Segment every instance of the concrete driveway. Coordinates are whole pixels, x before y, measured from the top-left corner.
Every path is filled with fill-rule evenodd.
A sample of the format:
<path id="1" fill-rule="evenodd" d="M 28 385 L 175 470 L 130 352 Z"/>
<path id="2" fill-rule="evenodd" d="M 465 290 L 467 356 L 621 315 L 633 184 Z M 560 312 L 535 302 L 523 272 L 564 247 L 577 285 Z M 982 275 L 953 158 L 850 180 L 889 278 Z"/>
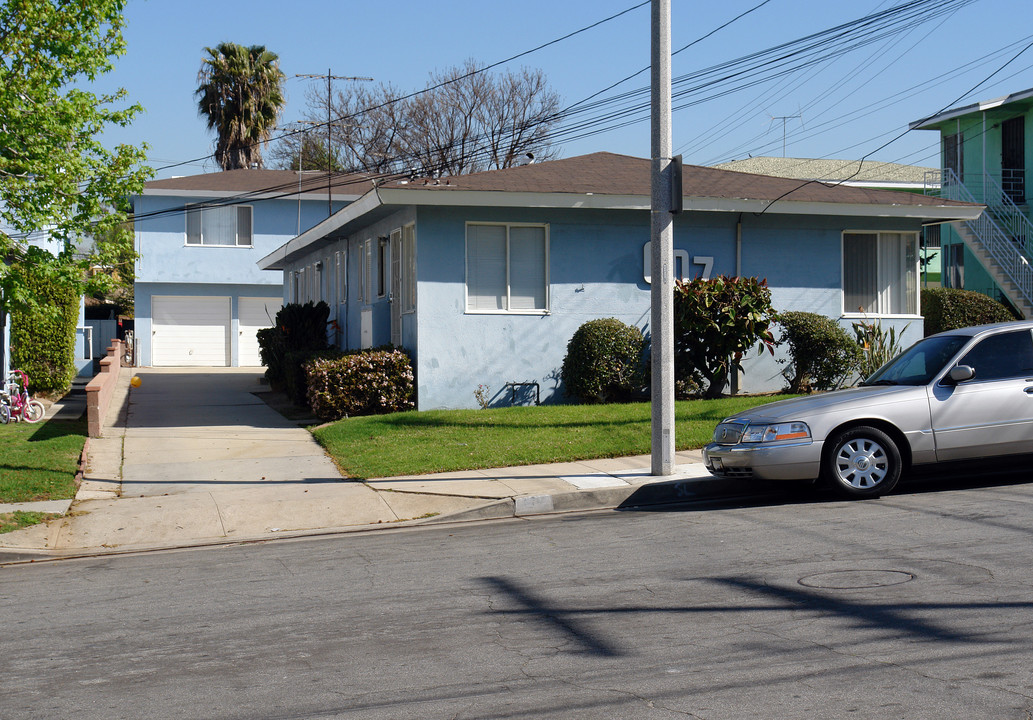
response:
<path id="1" fill-rule="evenodd" d="M 252 393 L 269 389 L 260 382 L 262 370 L 246 368 L 188 369 L 140 368 L 135 373 L 143 383 L 131 393 L 124 438 L 122 480 L 122 497 L 133 497 L 304 484 L 339 483 L 344 478 L 308 431 L 281 415 Z"/>

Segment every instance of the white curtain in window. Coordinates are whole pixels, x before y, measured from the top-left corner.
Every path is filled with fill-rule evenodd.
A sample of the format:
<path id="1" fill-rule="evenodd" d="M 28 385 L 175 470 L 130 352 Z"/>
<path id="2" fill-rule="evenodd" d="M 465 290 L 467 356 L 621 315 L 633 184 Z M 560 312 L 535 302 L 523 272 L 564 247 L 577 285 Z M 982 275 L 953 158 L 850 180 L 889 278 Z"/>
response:
<path id="1" fill-rule="evenodd" d="M 510 266 L 509 270 L 510 282 L 510 310 L 546 310 L 546 256 L 545 229 L 541 227 L 511 227 L 509 240 Z"/>
<path id="2" fill-rule="evenodd" d="M 202 212 L 202 245 L 236 245 L 236 229 L 237 207 L 216 207 L 214 208 L 205 208 Z"/>
<path id="3" fill-rule="evenodd" d="M 506 260 L 506 227 L 499 225 L 470 225 L 467 229 L 467 270 L 468 310 L 506 310 L 506 287 L 507 283 Z"/>

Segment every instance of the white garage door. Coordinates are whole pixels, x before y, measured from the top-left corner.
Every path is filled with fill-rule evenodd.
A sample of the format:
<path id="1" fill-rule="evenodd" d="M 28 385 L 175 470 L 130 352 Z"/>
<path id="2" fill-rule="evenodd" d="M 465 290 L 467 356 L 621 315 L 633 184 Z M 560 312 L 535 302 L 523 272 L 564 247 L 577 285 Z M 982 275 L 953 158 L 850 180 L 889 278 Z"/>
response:
<path id="1" fill-rule="evenodd" d="M 278 298 L 252 298 L 240 297 L 238 304 L 239 321 L 238 326 L 238 364 L 243 367 L 262 365 L 256 333 L 258 329 L 273 327 L 276 315 L 282 307 L 282 301 Z"/>
<path id="2" fill-rule="evenodd" d="M 230 297 L 176 297 L 168 296 L 152 298 L 152 365 L 157 366 L 189 366 L 220 367 L 229 365 Z"/>

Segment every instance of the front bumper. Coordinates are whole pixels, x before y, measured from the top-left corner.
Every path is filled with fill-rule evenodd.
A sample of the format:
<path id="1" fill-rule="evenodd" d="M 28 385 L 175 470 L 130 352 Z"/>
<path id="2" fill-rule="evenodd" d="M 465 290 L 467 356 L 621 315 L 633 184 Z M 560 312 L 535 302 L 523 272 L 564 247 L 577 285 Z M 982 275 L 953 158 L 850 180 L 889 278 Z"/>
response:
<path id="1" fill-rule="evenodd" d="M 812 441 L 804 443 L 777 445 L 767 445 L 756 443 L 729 445 L 711 443 L 703 448 L 704 465 L 711 474 L 720 478 L 753 478 L 765 480 L 813 480 L 818 478 L 821 469 L 822 441 Z"/>

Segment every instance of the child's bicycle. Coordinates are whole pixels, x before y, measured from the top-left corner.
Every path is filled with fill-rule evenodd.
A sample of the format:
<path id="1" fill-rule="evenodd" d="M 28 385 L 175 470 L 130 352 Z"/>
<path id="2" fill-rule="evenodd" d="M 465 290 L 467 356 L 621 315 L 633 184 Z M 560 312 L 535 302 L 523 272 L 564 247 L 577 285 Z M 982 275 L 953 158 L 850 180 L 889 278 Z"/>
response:
<path id="1" fill-rule="evenodd" d="M 38 401 L 30 398 L 27 390 L 28 386 L 28 377 L 22 370 L 11 370 L 12 379 L 0 391 L 0 423 L 6 424 L 12 421 L 16 422 L 23 420 L 30 423 L 36 423 L 43 419 L 45 412 L 44 406 Z M 19 375 L 20 384 L 12 378 Z"/>

